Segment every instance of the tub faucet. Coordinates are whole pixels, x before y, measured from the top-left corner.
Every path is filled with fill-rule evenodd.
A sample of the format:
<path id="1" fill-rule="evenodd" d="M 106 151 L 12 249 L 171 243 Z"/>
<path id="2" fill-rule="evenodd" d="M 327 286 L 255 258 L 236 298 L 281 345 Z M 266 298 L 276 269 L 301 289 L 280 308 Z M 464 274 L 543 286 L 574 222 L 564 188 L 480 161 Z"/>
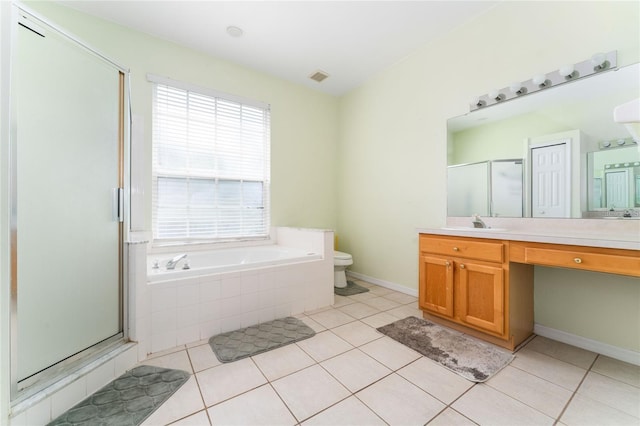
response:
<path id="1" fill-rule="evenodd" d="M 478 214 L 475 214 L 474 213 L 472 222 L 474 226 L 474 228 L 488 228 L 488 227 L 482 220 Z"/>
<path id="2" fill-rule="evenodd" d="M 187 257 L 187 256 L 186 252 L 185 254 L 178 255 L 173 258 L 166 263 L 166 269 L 168 270 L 174 270 L 178 262 L 182 259 Z"/>

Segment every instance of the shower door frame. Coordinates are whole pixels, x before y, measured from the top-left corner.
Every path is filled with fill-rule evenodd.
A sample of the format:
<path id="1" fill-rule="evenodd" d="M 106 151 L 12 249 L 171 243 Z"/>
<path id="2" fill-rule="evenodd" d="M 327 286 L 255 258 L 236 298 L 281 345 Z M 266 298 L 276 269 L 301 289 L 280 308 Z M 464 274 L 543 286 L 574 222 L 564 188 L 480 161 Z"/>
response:
<path id="1" fill-rule="evenodd" d="M 13 73 L 16 53 L 17 28 L 21 21 L 33 23 L 55 33 L 72 44 L 111 66 L 118 75 L 118 129 L 117 188 L 114 188 L 114 197 L 117 201 L 118 264 L 119 318 L 119 331 L 114 335 L 96 343 L 85 349 L 53 364 L 33 375 L 19 381 L 17 361 L 18 355 L 17 345 L 18 327 L 17 226 L 17 98 L 15 91 L 15 84 L 11 83 L 12 92 L 10 101 L 9 184 L 9 198 L 10 298 L 10 401 L 12 406 L 51 386 L 62 387 L 68 383 L 61 380 L 71 372 L 79 370 L 124 344 L 128 341 L 128 276 L 125 245 L 127 240 L 130 220 L 130 205 L 129 201 L 130 189 L 130 79 L 129 70 L 105 56 L 63 29 L 21 4 L 11 4 L 11 33 L 9 42 L 10 68 Z"/>

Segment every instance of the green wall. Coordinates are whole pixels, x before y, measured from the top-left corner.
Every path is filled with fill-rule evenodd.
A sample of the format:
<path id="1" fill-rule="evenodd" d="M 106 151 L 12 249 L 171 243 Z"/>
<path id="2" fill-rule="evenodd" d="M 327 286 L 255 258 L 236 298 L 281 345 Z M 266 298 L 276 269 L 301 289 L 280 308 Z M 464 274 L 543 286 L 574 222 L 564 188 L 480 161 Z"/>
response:
<path id="1" fill-rule="evenodd" d="M 132 115 L 142 117 L 145 126 L 144 149 L 146 158 L 151 159 L 151 123 L 152 87 L 146 78 L 147 73 L 159 75 L 224 92 L 265 102 L 271 105 L 271 129 L 272 225 L 329 228 L 336 227 L 336 191 L 337 99 L 333 97 L 184 47 L 63 7 L 52 2 L 27 2 L 26 5 L 76 36 L 124 67 L 130 68 Z M 151 226 L 151 165 L 147 164 L 147 191 L 145 214 L 147 231 Z"/>
<path id="2" fill-rule="evenodd" d="M 341 249 L 353 254 L 354 260 L 353 270 L 368 276 L 402 285 L 417 292 L 418 273 L 416 228 L 437 228 L 445 225 L 446 209 L 447 119 L 467 113 L 469 100 L 496 87 L 505 87 L 512 81 L 530 79 L 534 74 L 557 69 L 564 64 L 583 61 L 596 52 L 617 50 L 619 67 L 640 61 L 640 5 L 636 2 L 501 2 L 496 7 L 417 51 L 340 99 L 339 176 L 341 183 L 338 193 L 338 231 L 341 236 Z M 640 352 L 638 315 L 640 303 L 637 293 L 629 293 L 629 286 L 640 286 L 639 280 L 604 275 L 582 288 L 583 275 L 549 269 L 536 277 L 535 322 L 552 328 Z M 599 332 L 603 326 L 608 328 L 623 327 L 625 331 L 614 335 Z M 557 304 L 557 300 L 565 301 L 561 309 L 553 314 L 544 307 Z M 600 308 L 597 314 L 587 308 L 599 302 Z M 608 294 L 606 302 L 601 304 L 604 288 Z M 591 291 L 595 286 L 594 281 L 601 285 L 598 291 Z"/>
<path id="3" fill-rule="evenodd" d="M 144 75 L 153 73 L 270 103 L 272 107 L 272 174 L 273 180 L 272 217 L 275 225 L 336 228 L 340 238 L 340 249 L 354 254 L 354 271 L 417 291 L 417 227 L 443 227 L 446 217 L 447 119 L 467 112 L 469 98 L 516 80 L 526 80 L 535 74 L 587 59 L 595 52 L 617 50 L 620 67 L 640 61 L 639 3 L 631 2 L 500 2 L 493 9 L 425 46 L 346 95 L 338 99 L 155 38 L 48 3 L 28 3 L 32 7 L 131 69 L 133 113 L 145 118 L 145 151 L 150 159 L 150 126 L 151 88 Z M 536 277 L 536 323 L 640 352 L 638 315 L 640 299 L 630 288 L 638 280 L 600 275 L 588 286 L 580 287 L 584 275 L 552 269 L 536 268 L 546 271 Z M 596 317 L 588 308 L 601 300 L 604 285 L 609 295 L 596 316 L 600 326 L 590 326 Z M 602 327 L 614 328 L 624 323 L 625 333 L 600 333 Z M 548 309 L 559 300 L 568 301 L 561 311 Z M 150 223 L 150 199 L 145 216 Z"/>

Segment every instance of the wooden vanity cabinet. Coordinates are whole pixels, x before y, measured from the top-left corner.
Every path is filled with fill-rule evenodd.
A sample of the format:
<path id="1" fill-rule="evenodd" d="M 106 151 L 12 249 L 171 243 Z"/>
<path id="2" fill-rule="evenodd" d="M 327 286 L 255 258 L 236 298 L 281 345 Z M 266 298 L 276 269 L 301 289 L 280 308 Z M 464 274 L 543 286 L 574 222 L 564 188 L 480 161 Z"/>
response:
<path id="1" fill-rule="evenodd" d="M 435 235 L 420 234 L 419 287 L 419 306 L 423 311 L 425 318 L 451 327 L 507 348 L 513 349 L 533 332 L 533 273 L 530 265 L 510 265 L 508 256 L 509 252 L 509 242 L 505 241 Z"/>

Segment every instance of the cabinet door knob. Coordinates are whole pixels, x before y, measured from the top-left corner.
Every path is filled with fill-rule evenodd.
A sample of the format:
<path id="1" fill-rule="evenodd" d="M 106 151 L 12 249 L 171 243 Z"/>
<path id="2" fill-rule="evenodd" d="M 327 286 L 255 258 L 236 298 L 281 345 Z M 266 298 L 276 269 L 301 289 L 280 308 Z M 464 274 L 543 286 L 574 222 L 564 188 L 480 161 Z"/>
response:
<path id="1" fill-rule="evenodd" d="M 577 257 L 575 259 L 574 257 L 574 262 L 578 264 L 581 264 L 582 263 L 582 259 Z"/>
<path id="2" fill-rule="evenodd" d="M 465 265 L 464 264 L 460 264 L 460 268 L 463 269 L 465 269 Z"/>
<path id="3" fill-rule="evenodd" d="M 445 261 L 445 266 L 448 267 L 452 264 L 448 261 Z"/>
<path id="4" fill-rule="evenodd" d="M 453 251 L 457 251 L 455 252 L 459 251 L 459 248 L 458 247 L 453 247 Z"/>

